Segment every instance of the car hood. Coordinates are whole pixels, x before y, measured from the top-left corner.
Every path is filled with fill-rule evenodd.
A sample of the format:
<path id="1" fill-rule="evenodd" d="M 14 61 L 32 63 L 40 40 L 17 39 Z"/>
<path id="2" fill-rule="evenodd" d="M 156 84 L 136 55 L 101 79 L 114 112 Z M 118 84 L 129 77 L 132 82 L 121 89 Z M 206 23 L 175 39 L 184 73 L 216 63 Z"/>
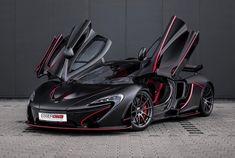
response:
<path id="1" fill-rule="evenodd" d="M 116 94 L 122 89 L 126 87 L 128 85 L 94 85 L 73 83 L 59 82 L 47 82 L 39 87 L 35 92 L 34 104 L 38 106 L 40 110 L 56 110 L 56 111 L 72 109 L 78 109 L 86 107 L 88 104 L 98 99 L 109 95 Z"/>

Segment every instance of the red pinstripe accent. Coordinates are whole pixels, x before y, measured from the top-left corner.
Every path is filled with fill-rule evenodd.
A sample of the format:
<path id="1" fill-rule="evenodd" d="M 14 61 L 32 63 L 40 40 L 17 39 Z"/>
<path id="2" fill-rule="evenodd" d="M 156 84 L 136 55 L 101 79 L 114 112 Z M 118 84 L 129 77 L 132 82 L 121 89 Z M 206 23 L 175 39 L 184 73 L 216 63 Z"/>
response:
<path id="1" fill-rule="evenodd" d="M 46 62 L 49 62 L 50 59 L 55 50 L 59 44 L 59 42 L 61 42 L 62 37 L 63 39 L 62 34 L 60 34 L 57 39 L 56 42 L 53 47 L 49 54 L 47 59 Z M 50 67 L 51 67 L 51 65 L 47 65 Z"/>
<path id="2" fill-rule="evenodd" d="M 43 57 L 39 65 L 37 66 L 36 71 L 36 72 L 40 71 L 38 70 L 41 69 L 41 65 L 45 62 L 45 60 L 48 56 L 48 54 L 51 50 L 54 45 L 55 45 L 55 41 L 58 39 L 55 37 L 54 37 L 51 43 L 47 49 L 46 52 Z"/>
<path id="3" fill-rule="evenodd" d="M 91 117 L 105 110 L 110 108 L 111 106 L 110 105 L 108 106 L 103 108 L 96 111 L 91 114 L 90 114 L 83 119 L 82 119 L 80 123 L 82 127 L 84 123 L 84 122 Z"/>
<path id="4" fill-rule="evenodd" d="M 171 22 L 171 23 L 166 33 L 160 46 L 160 48 L 158 52 L 157 56 L 154 62 L 153 71 L 154 73 L 156 71 L 157 67 L 157 63 L 159 59 L 159 57 L 161 53 L 163 46 L 168 35 L 173 25 L 176 18 L 176 16 L 174 16 L 172 21 Z"/>
<path id="5" fill-rule="evenodd" d="M 122 120 L 125 121 L 123 122 L 127 121 L 131 119 L 131 117 L 128 117 Z"/>
<path id="6" fill-rule="evenodd" d="M 183 105 L 180 109 L 180 110 L 184 108 L 189 102 L 192 96 L 193 91 L 194 87 L 194 84 L 192 82 L 191 87 L 190 94 L 186 102 L 184 103 L 183 104 Z"/>
<path id="7" fill-rule="evenodd" d="M 198 34 L 199 33 L 194 33 L 193 36 L 193 38 L 190 44 L 187 48 L 185 52 L 183 57 L 181 59 L 178 65 L 178 66 L 182 63 L 189 51 L 196 38 Z M 176 67 L 173 71 L 172 75 L 174 75 L 177 69 Z"/>
<path id="8" fill-rule="evenodd" d="M 194 86 L 195 85 L 201 88 L 204 88 L 205 86 L 201 84 L 194 82 Z"/>
<path id="9" fill-rule="evenodd" d="M 57 44 L 61 41 L 62 35 L 61 33 L 58 37 L 54 37 L 54 38 L 51 44 L 47 50 L 43 58 L 40 63 L 37 67 L 36 70 L 38 76 L 40 75 L 38 74 L 42 68 L 42 65 L 48 62 L 48 61 L 52 55 L 52 54 L 57 46 L 59 45 Z"/>
<path id="10" fill-rule="evenodd" d="M 36 125 L 32 124 L 28 123 L 27 122 L 28 126 L 35 128 L 53 129 L 62 130 L 66 130 L 81 131 L 115 131 L 124 130 L 131 129 L 131 126 L 125 127 L 108 127 L 92 128 L 75 128 L 59 127 L 50 126 Z"/>
<path id="11" fill-rule="evenodd" d="M 53 94 L 54 96 L 55 90 L 61 85 L 58 84 L 54 86 L 53 87 L 49 94 L 50 98 L 53 99 Z"/>

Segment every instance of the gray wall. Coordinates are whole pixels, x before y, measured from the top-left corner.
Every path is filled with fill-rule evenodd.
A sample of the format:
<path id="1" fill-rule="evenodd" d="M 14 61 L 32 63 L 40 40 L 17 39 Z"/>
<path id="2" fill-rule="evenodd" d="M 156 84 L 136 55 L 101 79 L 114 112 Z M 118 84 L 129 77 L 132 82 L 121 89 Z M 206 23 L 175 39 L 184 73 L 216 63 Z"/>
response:
<path id="1" fill-rule="evenodd" d="M 68 33 L 74 24 L 81 24 L 85 18 L 92 20 L 95 31 L 108 37 L 113 41 L 112 48 L 106 56 L 107 59 L 122 59 L 131 56 L 136 56 L 138 49 L 143 46 L 148 47 L 153 40 L 160 35 L 167 23 L 170 17 L 175 14 L 185 20 L 190 28 L 201 30 L 200 43 L 192 58 L 193 63 L 203 63 L 206 68 L 202 71 L 214 82 L 216 90 L 216 97 L 221 98 L 235 98 L 235 94 L 233 90 L 235 89 L 235 70 L 235 28 L 235 7 L 234 0 L 228 0 L 224 1 L 218 0 L 0 0 L 0 55 L 0 69 L 1 73 L 0 84 L 0 96 L 7 97 L 21 97 L 28 96 L 32 90 L 45 80 L 41 79 L 36 79 L 34 71 L 44 52 L 54 35 L 61 33 Z"/>

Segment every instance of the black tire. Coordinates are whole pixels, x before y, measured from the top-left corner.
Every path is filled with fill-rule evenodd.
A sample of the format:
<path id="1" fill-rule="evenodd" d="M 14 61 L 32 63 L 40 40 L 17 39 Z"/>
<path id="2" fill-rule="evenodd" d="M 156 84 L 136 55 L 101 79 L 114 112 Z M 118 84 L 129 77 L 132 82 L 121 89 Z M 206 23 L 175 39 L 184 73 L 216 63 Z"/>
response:
<path id="1" fill-rule="evenodd" d="M 141 131 L 148 127 L 151 123 L 153 115 L 153 104 L 152 100 L 150 96 L 146 91 L 142 90 L 138 92 L 132 103 L 131 108 L 131 121 L 132 129 L 136 131 Z"/>
<path id="2" fill-rule="evenodd" d="M 214 90 L 212 85 L 208 83 L 204 89 L 203 88 L 203 92 L 202 94 L 200 103 L 199 112 L 200 112 L 202 116 L 209 116 L 211 113 L 213 109 L 214 103 Z"/>

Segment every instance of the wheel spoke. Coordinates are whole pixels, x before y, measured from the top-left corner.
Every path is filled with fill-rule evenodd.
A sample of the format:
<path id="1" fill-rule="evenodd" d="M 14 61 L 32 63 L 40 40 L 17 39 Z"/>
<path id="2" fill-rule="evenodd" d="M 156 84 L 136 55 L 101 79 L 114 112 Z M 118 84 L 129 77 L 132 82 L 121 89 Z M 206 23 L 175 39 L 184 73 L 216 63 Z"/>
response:
<path id="1" fill-rule="evenodd" d="M 212 104 L 209 105 L 208 102 L 204 104 L 204 109 L 207 113 L 208 112 L 211 110 Z"/>
<path id="2" fill-rule="evenodd" d="M 136 109 L 135 111 L 132 111 L 131 114 L 137 113 Z"/>
<path id="3" fill-rule="evenodd" d="M 138 106 L 137 105 L 137 101 L 136 98 L 133 102 L 133 105 L 136 109 Z"/>
<path id="4" fill-rule="evenodd" d="M 145 102 L 142 104 L 145 105 L 149 100 L 149 98 L 147 98 Z"/>
<path id="5" fill-rule="evenodd" d="M 142 114 L 149 118 L 151 117 L 146 114 L 147 113 L 142 112 Z"/>
<path id="6" fill-rule="evenodd" d="M 205 111 L 208 111 L 208 105 L 206 103 L 204 107 Z"/>
<path id="7" fill-rule="evenodd" d="M 203 97 L 208 100 L 208 99 L 212 99 L 213 97 L 214 96 L 210 96 L 206 97 Z"/>
<path id="8" fill-rule="evenodd" d="M 205 96 L 209 96 L 211 94 L 212 90 L 210 87 L 208 91 L 207 89 L 207 93 L 206 91 Z"/>
<path id="9" fill-rule="evenodd" d="M 210 101 L 207 102 L 208 105 L 212 105 L 213 103 Z"/>
<path id="10" fill-rule="evenodd" d="M 134 118 L 134 121 L 137 123 L 135 124 L 139 124 L 138 117 L 138 116 L 137 114 Z"/>
<path id="11" fill-rule="evenodd" d="M 144 94 L 137 94 L 136 98 L 133 101 L 131 108 L 131 123 L 135 126 L 139 128 L 141 128 L 145 126 L 149 123 L 149 120 L 151 120 L 152 112 L 151 98 Z"/>
<path id="12" fill-rule="evenodd" d="M 142 94 L 140 98 L 139 106 L 141 106 L 143 97 Z"/>
<path id="13" fill-rule="evenodd" d="M 146 121 L 143 116 L 144 115 L 140 115 L 140 116 L 144 122 L 145 124 L 146 122 Z"/>
<path id="14" fill-rule="evenodd" d="M 137 115 L 138 121 L 139 126 L 141 123 L 140 117 L 141 116 Z"/>
<path id="15" fill-rule="evenodd" d="M 206 86 L 206 88 L 205 88 L 202 96 L 202 100 L 200 101 L 202 101 L 201 105 L 202 107 L 201 106 L 202 113 L 206 116 L 208 116 L 212 110 L 213 108 L 214 98 L 214 94 L 213 90 L 211 86 Z"/>
<path id="16" fill-rule="evenodd" d="M 152 107 L 146 107 L 148 108 L 144 108 L 147 109 L 152 109 Z"/>

